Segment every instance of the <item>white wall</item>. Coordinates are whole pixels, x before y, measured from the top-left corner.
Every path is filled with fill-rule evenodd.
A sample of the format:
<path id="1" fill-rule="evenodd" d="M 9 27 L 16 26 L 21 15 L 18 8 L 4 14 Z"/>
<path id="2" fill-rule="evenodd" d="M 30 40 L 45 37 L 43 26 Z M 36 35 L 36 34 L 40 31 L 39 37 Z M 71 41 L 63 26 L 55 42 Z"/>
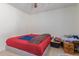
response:
<path id="1" fill-rule="evenodd" d="M 0 50 L 3 49 L 4 49 L 6 39 L 11 36 L 13 35 L 17 35 L 27 33 L 27 31 L 28 29 L 29 30 L 28 26 L 30 25 L 26 25 L 30 23 L 28 22 L 29 20 L 29 15 L 26 14 L 11 6 L 7 4 L 0 4 Z M 26 27 L 26 28 L 25 29 L 25 27 Z M 27 30 L 26 30 L 26 29 L 27 29 Z"/>
<path id="2" fill-rule="evenodd" d="M 76 10 L 76 6 L 70 6 L 72 7 L 68 7 L 59 9 L 46 12 L 39 13 L 37 14 L 31 15 L 31 32 L 34 33 L 49 33 L 53 35 L 53 34 L 56 35 L 70 34 L 76 33 L 75 30 L 75 18 Z"/>
<path id="3" fill-rule="evenodd" d="M 76 28 L 76 32 L 79 36 L 79 4 L 77 4 L 76 9 L 76 18 L 75 19 L 76 23 L 75 28 L 76 26 L 75 30 Z"/>

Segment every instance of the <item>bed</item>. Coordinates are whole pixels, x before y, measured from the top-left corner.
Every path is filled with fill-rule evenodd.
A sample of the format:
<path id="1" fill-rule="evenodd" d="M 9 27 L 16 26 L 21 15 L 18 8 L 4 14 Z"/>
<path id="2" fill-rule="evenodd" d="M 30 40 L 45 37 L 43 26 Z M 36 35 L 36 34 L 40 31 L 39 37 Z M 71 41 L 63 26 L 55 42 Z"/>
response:
<path id="1" fill-rule="evenodd" d="M 26 34 L 26 35 L 22 35 L 22 36 L 11 37 L 11 38 L 9 38 L 6 40 L 6 49 L 12 51 L 18 52 L 19 54 L 21 54 L 21 55 L 25 55 L 25 54 L 27 55 L 26 53 L 29 53 L 30 55 L 37 55 L 37 56 L 41 56 L 45 54 L 46 55 L 45 53 L 51 41 L 51 36 L 47 36 L 44 38 L 44 40 L 42 40 L 39 44 L 36 44 L 29 41 L 29 40 L 23 40 L 19 38 L 23 37 L 23 36 L 33 36 L 33 37 L 40 36 L 40 34 Z M 22 52 L 23 52 L 23 53 Z M 22 54 L 21 54 L 22 53 Z"/>

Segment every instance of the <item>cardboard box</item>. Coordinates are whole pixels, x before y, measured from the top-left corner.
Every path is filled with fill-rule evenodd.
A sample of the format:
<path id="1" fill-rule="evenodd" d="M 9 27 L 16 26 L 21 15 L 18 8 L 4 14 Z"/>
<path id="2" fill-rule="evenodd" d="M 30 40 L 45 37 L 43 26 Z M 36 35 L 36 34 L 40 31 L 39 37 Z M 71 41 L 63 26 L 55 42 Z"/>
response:
<path id="1" fill-rule="evenodd" d="M 64 52 L 71 54 L 74 54 L 74 44 L 70 42 L 64 42 Z"/>

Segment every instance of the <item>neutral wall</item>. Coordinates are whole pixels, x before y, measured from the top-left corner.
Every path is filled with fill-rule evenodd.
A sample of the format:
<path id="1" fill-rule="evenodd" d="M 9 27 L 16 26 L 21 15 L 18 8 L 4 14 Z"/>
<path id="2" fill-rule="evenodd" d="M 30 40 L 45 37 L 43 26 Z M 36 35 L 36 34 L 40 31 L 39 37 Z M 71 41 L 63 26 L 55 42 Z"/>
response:
<path id="1" fill-rule="evenodd" d="M 75 20 L 76 10 L 76 6 L 70 6 L 72 7 L 68 7 L 59 9 L 46 12 L 39 13 L 37 14 L 31 15 L 31 32 L 34 33 L 49 33 L 53 35 L 59 35 L 68 34 L 72 34 L 76 33 L 75 30 L 75 23 L 76 25 Z"/>
<path id="2" fill-rule="evenodd" d="M 0 51 L 1 49 L 4 49 L 4 46 L 5 46 L 5 42 L 7 38 L 11 36 L 14 36 L 14 35 L 20 35 L 20 34 L 24 34 L 27 33 L 27 30 L 29 31 L 29 28 L 28 27 L 29 25 L 26 25 L 29 24 L 29 15 L 26 14 L 24 12 L 22 12 L 15 8 L 7 4 L 0 4 Z M 28 23 L 26 24 L 26 23 Z M 26 30 L 26 29 L 28 29 Z M 25 27 L 26 27 L 26 28 Z"/>
<path id="3" fill-rule="evenodd" d="M 75 30 L 76 28 L 76 32 L 79 36 L 79 4 L 77 4 L 76 9 L 76 17 L 75 22 L 76 20 Z"/>

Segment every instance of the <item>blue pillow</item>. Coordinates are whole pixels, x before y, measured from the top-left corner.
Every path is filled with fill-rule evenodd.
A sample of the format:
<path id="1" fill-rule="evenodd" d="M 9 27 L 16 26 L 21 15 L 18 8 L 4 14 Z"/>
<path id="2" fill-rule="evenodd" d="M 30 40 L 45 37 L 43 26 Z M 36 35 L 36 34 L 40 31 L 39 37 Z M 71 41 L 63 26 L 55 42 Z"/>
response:
<path id="1" fill-rule="evenodd" d="M 21 37 L 19 38 L 21 39 L 26 40 L 30 40 L 34 37 L 32 36 L 23 36 Z"/>

